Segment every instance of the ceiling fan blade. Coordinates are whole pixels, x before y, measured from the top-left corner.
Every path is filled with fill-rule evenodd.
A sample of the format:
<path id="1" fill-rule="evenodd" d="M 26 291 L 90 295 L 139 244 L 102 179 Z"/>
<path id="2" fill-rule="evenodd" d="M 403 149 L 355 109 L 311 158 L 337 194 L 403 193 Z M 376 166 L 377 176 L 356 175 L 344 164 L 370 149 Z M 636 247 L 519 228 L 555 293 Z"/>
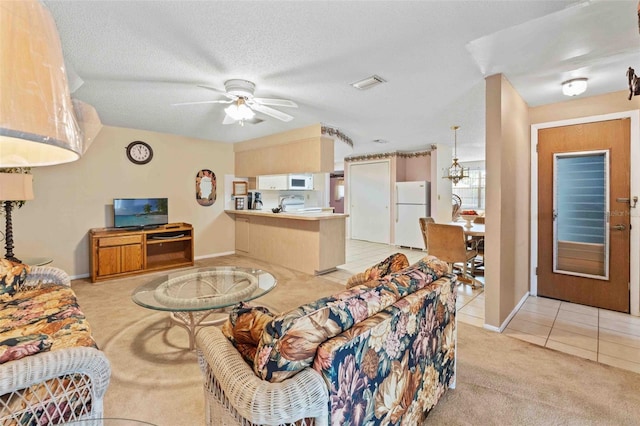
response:
<path id="1" fill-rule="evenodd" d="M 294 117 L 290 115 L 269 107 L 255 103 L 250 107 L 253 109 L 264 114 L 280 120 L 286 122 L 291 121 Z"/>
<path id="2" fill-rule="evenodd" d="M 233 118 L 226 114 L 222 122 L 223 125 L 226 125 L 236 123 L 237 120 L 233 119 Z"/>
<path id="3" fill-rule="evenodd" d="M 276 106 L 285 107 L 299 107 L 296 103 L 290 100 L 284 99 L 262 98 L 253 98 L 252 100 L 259 104 L 264 105 Z"/>
<path id="4" fill-rule="evenodd" d="M 233 100 L 213 100 L 209 101 L 202 101 L 194 102 L 174 103 L 170 105 L 175 106 L 194 105 L 203 104 L 217 104 L 215 103 L 222 104 L 228 104 L 234 102 Z"/>

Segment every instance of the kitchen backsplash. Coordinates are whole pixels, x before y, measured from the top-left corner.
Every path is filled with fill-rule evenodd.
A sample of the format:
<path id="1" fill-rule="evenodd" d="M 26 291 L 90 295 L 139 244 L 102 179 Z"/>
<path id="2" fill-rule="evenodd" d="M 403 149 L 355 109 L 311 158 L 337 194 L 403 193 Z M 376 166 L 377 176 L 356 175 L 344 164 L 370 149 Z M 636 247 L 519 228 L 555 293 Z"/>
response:
<path id="1" fill-rule="evenodd" d="M 281 197 L 289 195 L 304 196 L 304 207 L 322 207 L 320 197 L 321 191 L 312 190 L 306 191 L 295 190 L 293 191 L 263 191 L 261 192 L 263 203 L 263 209 L 270 209 L 278 206 L 279 201 Z"/>

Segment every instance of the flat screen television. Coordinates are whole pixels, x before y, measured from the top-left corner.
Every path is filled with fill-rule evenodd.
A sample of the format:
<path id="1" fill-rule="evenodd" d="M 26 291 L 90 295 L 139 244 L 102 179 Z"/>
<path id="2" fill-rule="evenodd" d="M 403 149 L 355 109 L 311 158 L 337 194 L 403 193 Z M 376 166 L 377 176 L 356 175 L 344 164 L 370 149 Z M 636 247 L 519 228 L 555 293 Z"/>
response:
<path id="1" fill-rule="evenodd" d="M 114 200 L 114 227 L 118 228 L 129 227 L 151 227 L 168 224 L 168 198 L 120 198 Z"/>

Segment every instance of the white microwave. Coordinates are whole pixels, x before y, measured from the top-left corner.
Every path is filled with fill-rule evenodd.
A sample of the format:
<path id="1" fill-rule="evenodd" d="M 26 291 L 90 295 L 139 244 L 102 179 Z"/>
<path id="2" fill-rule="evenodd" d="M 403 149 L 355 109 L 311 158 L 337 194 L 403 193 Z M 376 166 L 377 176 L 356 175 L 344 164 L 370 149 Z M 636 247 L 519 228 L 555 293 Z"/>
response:
<path id="1" fill-rule="evenodd" d="M 309 174 L 289 174 L 288 177 L 288 189 L 293 190 L 313 190 L 313 176 Z"/>

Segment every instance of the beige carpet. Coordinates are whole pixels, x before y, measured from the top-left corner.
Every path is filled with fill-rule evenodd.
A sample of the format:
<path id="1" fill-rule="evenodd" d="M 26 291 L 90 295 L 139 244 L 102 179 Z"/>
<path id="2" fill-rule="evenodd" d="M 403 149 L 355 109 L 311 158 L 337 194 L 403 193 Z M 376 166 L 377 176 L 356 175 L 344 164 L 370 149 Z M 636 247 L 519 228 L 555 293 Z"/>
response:
<path id="1" fill-rule="evenodd" d="M 640 425 L 640 375 L 554 351 L 461 323 L 458 332 L 458 384 L 456 389 L 448 392 L 429 416 L 429 424 L 448 425 Z M 188 339 L 184 329 L 177 327 L 167 328 L 167 314 L 139 307 L 130 300 L 132 290 L 160 273 L 93 284 L 86 280 L 75 280 L 72 285 L 78 296 L 80 305 L 87 316 L 99 345 L 106 353 L 112 365 L 112 379 L 105 401 L 105 416 L 136 419 L 163 426 L 204 425 L 203 396 L 200 373 L 195 353 L 188 350 Z M 197 266 L 214 265 L 232 265 L 262 268 L 274 274 L 278 280 L 277 288 L 258 301 L 276 310 L 290 308 L 345 288 L 331 281 L 237 256 L 227 256 L 197 262 Z"/>

